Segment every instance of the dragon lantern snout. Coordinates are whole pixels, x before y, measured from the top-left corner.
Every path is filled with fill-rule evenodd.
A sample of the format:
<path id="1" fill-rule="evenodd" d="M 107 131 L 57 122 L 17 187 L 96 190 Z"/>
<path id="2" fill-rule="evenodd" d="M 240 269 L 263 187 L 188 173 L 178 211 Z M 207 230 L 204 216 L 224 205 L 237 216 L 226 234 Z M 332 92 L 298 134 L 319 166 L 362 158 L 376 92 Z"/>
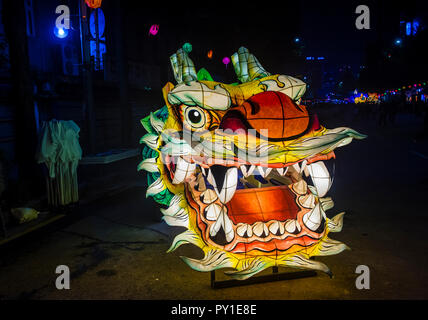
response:
<path id="1" fill-rule="evenodd" d="M 311 118 L 305 106 L 294 103 L 292 99 L 281 92 L 268 91 L 256 94 L 248 99 L 240 105 L 231 107 L 224 116 L 220 126 L 222 130 L 229 129 L 235 131 L 238 129 L 255 129 L 257 133 L 261 135 L 268 130 L 268 136 L 264 138 L 274 141 L 290 140 L 302 135 L 310 129 Z"/>

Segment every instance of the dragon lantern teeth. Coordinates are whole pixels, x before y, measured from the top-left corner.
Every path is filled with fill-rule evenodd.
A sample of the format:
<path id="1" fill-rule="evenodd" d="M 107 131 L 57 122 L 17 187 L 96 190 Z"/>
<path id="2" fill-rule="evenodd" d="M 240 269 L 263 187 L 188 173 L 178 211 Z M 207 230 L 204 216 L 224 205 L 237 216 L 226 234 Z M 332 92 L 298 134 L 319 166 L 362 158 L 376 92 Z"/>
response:
<path id="1" fill-rule="evenodd" d="M 235 194 L 239 182 L 258 175 L 264 179 L 273 179 L 277 176 L 286 177 L 289 167 L 287 166 L 273 168 L 268 166 L 253 165 L 251 164 L 232 166 L 213 165 L 205 168 L 195 163 L 188 162 L 180 157 L 176 157 L 175 171 L 171 172 L 172 184 L 180 184 L 187 181 L 197 180 L 197 190 L 202 192 L 199 197 L 203 203 L 208 204 L 204 211 L 205 219 L 211 223 L 209 230 L 209 234 L 212 239 L 222 231 L 227 242 L 231 242 L 235 237 L 235 233 L 242 238 L 249 238 L 253 236 L 263 239 L 269 236 L 281 236 L 285 234 L 298 234 L 301 229 L 298 219 L 287 219 L 283 221 L 273 220 L 266 222 L 258 221 L 251 224 L 240 222 L 234 223 L 228 215 L 231 208 L 227 206 Z M 332 180 L 328 170 L 323 161 L 319 161 L 309 164 L 305 161 L 291 165 L 293 172 L 303 173 L 312 180 L 313 185 L 309 185 L 309 189 L 315 192 L 308 192 L 308 184 L 303 178 L 291 184 L 290 188 L 297 194 L 299 203 L 303 207 L 311 210 L 304 215 L 301 222 L 311 231 L 317 231 L 327 218 L 319 201 L 332 202 L 330 198 L 317 199 L 325 196 L 330 189 Z M 262 188 L 262 184 L 253 187 Z M 207 189 L 207 185 L 213 188 Z"/>

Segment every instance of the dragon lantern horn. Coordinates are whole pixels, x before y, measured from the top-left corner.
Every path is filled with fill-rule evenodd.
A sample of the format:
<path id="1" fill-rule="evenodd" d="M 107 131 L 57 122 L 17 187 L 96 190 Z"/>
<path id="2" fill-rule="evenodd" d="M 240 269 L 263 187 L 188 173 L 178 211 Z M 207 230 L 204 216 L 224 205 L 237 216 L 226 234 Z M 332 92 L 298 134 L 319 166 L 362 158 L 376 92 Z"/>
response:
<path id="1" fill-rule="evenodd" d="M 185 43 L 182 48 L 178 49 L 175 54 L 171 55 L 170 59 L 174 75 L 174 76 L 178 84 L 183 82 L 187 83 L 191 81 L 197 81 L 197 76 L 194 65 L 193 61 L 189 58 L 188 53 L 192 52 L 192 45 L 189 43 Z"/>
<path id="2" fill-rule="evenodd" d="M 253 54 L 249 53 L 248 49 L 244 47 L 240 47 L 238 51 L 231 56 L 231 59 L 236 73 L 239 80 L 243 83 L 252 81 L 258 78 L 266 77 L 271 74 L 265 70 L 257 59 Z"/>

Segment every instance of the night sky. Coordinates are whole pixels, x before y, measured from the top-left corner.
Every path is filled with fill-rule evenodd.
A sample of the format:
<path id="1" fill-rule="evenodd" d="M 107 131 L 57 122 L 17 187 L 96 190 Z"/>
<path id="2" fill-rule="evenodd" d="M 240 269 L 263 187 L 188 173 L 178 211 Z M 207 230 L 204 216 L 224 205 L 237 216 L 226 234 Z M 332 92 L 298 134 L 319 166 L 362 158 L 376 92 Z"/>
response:
<path id="1" fill-rule="evenodd" d="M 141 20 L 141 13 L 144 17 L 144 26 L 140 32 L 142 37 L 146 37 L 148 27 L 153 23 L 161 25 L 157 38 L 166 40 L 165 56 L 158 58 L 164 61 L 187 41 L 194 45 L 191 57 L 195 63 L 197 70 L 201 67 L 205 67 L 223 81 L 235 81 L 231 63 L 226 70 L 220 61 L 225 56 L 230 56 L 241 46 L 247 47 L 260 61 L 268 71 L 293 75 L 300 74 L 293 50 L 296 48 L 295 37 L 299 37 L 303 61 L 306 56 L 325 57 L 326 71 L 337 69 L 343 65 L 350 65 L 355 72 L 365 61 L 366 48 L 378 42 L 392 42 L 399 34 L 399 26 L 400 16 L 416 13 L 421 16 L 425 14 L 423 1 L 406 1 L 406 5 L 384 1 L 321 1 L 306 0 L 295 2 L 272 1 L 264 3 L 258 2 L 183 2 L 171 3 L 162 7 L 156 6 L 149 6 L 145 3 L 135 4 L 132 8 L 128 8 L 128 21 Z M 359 4 L 366 4 L 370 10 L 370 30 L 358 30 L 355 26 L 355 21 L 358 16 L 354 11 Z M 212 61 L 205 56 L 209 50 L 213 50 L 214 54 Z"/>
<path id="2" fill-rule="evenodd" d="M 364 64 L 366 48 L 377 43 L 389 45 L 399 36 L 399 21 L 415 16 L 426 19 L 428 10 L 427 1 L 407 1 L 403 2 L 385 1 L 307 1 L 301 1 L 302 22 L 301 26 L 302 37 L 305 41 L 306 55 L 317 55 L 326 56 L 328 66 L 346 64 L 354 68 Z M 355 11 L 356 7 L 361 4 L 367 5 L 370 10 L 370 30 L 358 30 L 355 26 L 355 21 L 358 15 Z"/>
<path id="3" fill-rule="evenodd" d="M 376 20 L 373 16 L 375 12 L 375 7 L 368 6 L 371 10 L 371 30 L 358 30 L 355 26 L 355 22 L 357 15 L 355 12 L 356 6 L 351 2 L 342 1 L 339 5 L 326 5 L 327 2 L 302 1 L 302 21 L 301 26 L 302 34 L 302 38 L 305 44 L 306 54 L 310 56 L 325 56 L 327 64 L 348 64 L 355 67 L 362 63 L 364 58 L 364 50 L 366 46 L 376 38 Z"/>

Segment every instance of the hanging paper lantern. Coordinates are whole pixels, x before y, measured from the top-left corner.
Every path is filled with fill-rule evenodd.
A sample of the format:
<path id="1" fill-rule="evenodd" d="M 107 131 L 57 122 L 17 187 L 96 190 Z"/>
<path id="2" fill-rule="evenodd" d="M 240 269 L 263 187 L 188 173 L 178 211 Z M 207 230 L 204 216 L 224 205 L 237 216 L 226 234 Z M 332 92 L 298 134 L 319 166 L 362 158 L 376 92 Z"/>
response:
<path id="1" fill-rule="evenodd" d="M 228 57 L 224 57 L 222 61 L 223 63 L 223 65 L 224 63 L 227 69 L 227 66 L 230 62 L 230 58 Z"/>
<path id="2" fill-rule="evenodd" d="M 207 54 L 207 57 L 210 59 L 212 59 L 213 55 L 213 51 L 211 50 L 209 50 Z"/>
<path id="3" fill-rule="evenodd" d="M 159 29 L 159 25 L 158 24 L 154 24 L 150 27 L 149 31 L 149 35 L 153 35 L 154 36 L 158 33 Z"/>
<path id="4" fill-rule="evenodd" d="M 100 7 L 101 7 L 102 0 L 85 0 L 86 3 L 88 7 L 93 8 L 91 9 L 96 9 Z"/>
<path id="5" fill-rule="evenodd" d="M 185 43 L 182 47 L 183 49 L 187 54 L 191 52 L 192 50 L 192 45 L 189 43 Z"/>

